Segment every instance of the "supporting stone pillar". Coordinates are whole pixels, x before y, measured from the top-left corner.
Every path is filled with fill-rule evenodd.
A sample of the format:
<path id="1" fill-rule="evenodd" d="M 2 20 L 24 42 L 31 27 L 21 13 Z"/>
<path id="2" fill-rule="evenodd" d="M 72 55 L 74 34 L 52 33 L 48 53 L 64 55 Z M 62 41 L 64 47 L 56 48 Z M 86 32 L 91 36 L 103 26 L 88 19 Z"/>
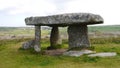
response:
<path id="1" fill-rule="evenodd" d="M 41 49 L 39 48 L 41 48 L 40 45 L 41 32 L 41 27 L 40 26 L 36 26 L 35 24 L 35 41 L 34 48 L 36 52 L 40 52 Z"/>
<path id="2" fill-rule="evenodd" d="M 88 30 L 87 25 L 82 25 L 76 26 L 78 25 L 74 26 L 76 25 L 72 26 L 69 26 L 68 28 L 69 42 L 69 48 L 80 47 L 85 47 L 83 48 L 87 47 L 86 48 L 90 47 L 90 45 L 88 37 Z"/>
<path id="3" fill-rule="evenodd" d="M 50 47 L 47 48 L 50 49 L 54 49 L 59 48 L 59 47 L 62 43 L 62 41 L 60 37 L 58 26 L 53 26 L 51 31 L 50 40 Z"/>

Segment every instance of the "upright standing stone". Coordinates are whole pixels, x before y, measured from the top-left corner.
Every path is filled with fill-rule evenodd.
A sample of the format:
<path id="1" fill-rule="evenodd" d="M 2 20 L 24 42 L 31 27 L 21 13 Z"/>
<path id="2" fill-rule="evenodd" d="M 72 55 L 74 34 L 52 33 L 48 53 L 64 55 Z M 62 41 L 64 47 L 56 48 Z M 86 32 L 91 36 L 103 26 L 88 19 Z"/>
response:
<path id="1" fill-rule="evenodd" d="M 40 39 L 41 35 L 39 34 L 41 34 L 41 30 L 40 26 L 36 26 L 35 24 L 35 43 L 34 48 L 36 52 L 40 52 Z"/>
<path id="2" fill-rule="evenodd" d="M 76 47 L 90 47 L 90 45 L 87 33 L 87 25 L 98 24 L 100 24 L 104 22 L 102 17 L 99 15 L 94 14 L 90 13 L 69 13 L 65 14 L 55 15 L 49 16 L 45 16 L 29 17 L 25 18 L 25 21 L 26 25 L 36 25 L 36 35 L 35 39 L 36 43 L 35 48 L 36 51 L 40 51 L 38 45 L 40 44 L 38 43 L 40 38 L 38 38 L 39 36 L 39 27 L 38 27 L 39 25 L 44 26 L 51 26 L 53 27 L 51 33 L 50 41 L 51 43 L 51 47 L 57 47 L 54 45 L 56 45 L 60 42 L 58 42 L 60 35 L 59 37 L 59 32 L 58 27 L 69 26 L 68 28 L 69 40 L 69 48 Z"/>
<path id="3" fill-rule="evenodd" d="M 51 31 L 50 40 L 50 47 L 48 48 L 53 49 L 54 49 L 59 45 L 61 45 L 62 41 L 60 37 L 58 26 L 53 26 Z"/>
<path id="4" fill-rule="evenodd" d="M 75 26 L 76 25 L 72 26 L 69 26 L 68 28 L 69 42 L 69 48 L 80 47 L 90 47 L 90 45 L 88 37 L 88 32 L 87 25 L 81 25 L 77 26 L 79 25 Z"/>

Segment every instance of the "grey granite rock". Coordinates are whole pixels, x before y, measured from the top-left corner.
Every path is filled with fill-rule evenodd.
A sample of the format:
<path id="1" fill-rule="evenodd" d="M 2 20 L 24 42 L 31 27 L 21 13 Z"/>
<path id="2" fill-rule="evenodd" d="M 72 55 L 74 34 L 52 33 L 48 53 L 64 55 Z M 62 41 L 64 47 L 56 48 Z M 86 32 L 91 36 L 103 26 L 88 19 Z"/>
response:
<path id="1" fill-rule="evenodd" d="M 103 18 L 99 15 L 88 13 L 70 13 L 66 14 L 62 14 L 49 16 L 34 17 L 31 17 L 25 18 L 25 21 L 26 25 L 34 25 L 35 27 L 35 41 L 34 48 L 36 52 L 40 52 L 40 48 L 41 48 L 40 44 L 39 40 L 40 42 L 41 34 L 40 36 L 41 32 L 40 26 L 46 26 L 57 27 L 57 28 L 54 28 L 57 30 L 52 31 L 54 32 L 52 33 L 50 39 L 51 37 L 50 43 L 51 41 L 51 45 L 58 44 L 59 37 L 58 33 L 59 33 L 57 29 L 61 26 L 70 26 L 68 27 L 69 41 L 69 48 L 76 47 L 90 47 L 90 43 L 88 37 L 88 32 L 87 25 L 92 24 L 98 24 L 103 23 Z M 85 53 L 83 52 L 76 52 L 72 54 L 72 55 L 76 55 L 77 56 Z M 29 46 L 27 47 L 26 45 L 26 48 L 29 48 Z M 55 35 L 56 32 L 56 37 Z M 71 55 L 71 53 L 69 54 Z"/>
<path id="2" fill-rule="evenodd" d="M 50 39 L 50 47 L 48 47 L 48 49 L 51 48 L 52 49 L 53 47 L 53 49 L 57 47 L 57 46 L 62 44 L 62 40 L 60 36 L 59 28 L 57 26 L 53 26 L 55 27 L 52 27 L 51 33 L 50 36 L 51 34 Z"/>
<path id="3" fill-rule="evenodd" d="M 40 52 L 41 48 L 40 50 L 41 46 L 40 44 L 41 38 L 41 26 L 37 25 L 39 26 L 35 26 L 35 40 L 34 49 L 36 52 Z"/>
<path id="4" fill-rule="evenodd" d="M 97 57 L 95 56 L 102 57 L 107 57 L 116 56 L 118 54 L 115 52 L 103 52 L 101 53 L 91 54 L 87 56 L 92 57 Z"/>
<path id="5" fill-rule="evenodd" d="M 79 47 L 86 48 L 90 47 L 90 43 L 88 37 L 88 32 L 87 25 L 81 25 L 79 26 L 69 26 L 68 29 L 68 38 L 69 42 L 68 40 L 69 46 L 69 48 Z"/>
<path id="6" fill-rule="evenodd" d="M 88 50 L 83 50 L 79 51 L 70 51 L 63 53 L 63 55 L 72 56 L 78 57 L 84 55 L 84 54 L 88 54 L 95 53 L 94 51 Z"/>
<path id="7" fill-rule="evenodd" d="M 38 45 L 34 45 L 34 49 L 36 52 L 40 52 L 41 50 L 39 46 Z"/>
<path id="8" fill-rule="evenodd" d="M 29 40 L 31 41 L 28 41 L 22 44 L 22 48 L 25 49 L 33 48 L 35 41 L 33 40 Z"/>
<path id="9" fill-rule="evenodd" d="M 103 18 L 99 15 L 88 13 L 70 13 L 66 14 L 55 15 L 49 16 L 44 16 L 38 17 L 40 16 L 36 17 L 29 17 L 25 19 L 26 25 L 43 25 L 41 26 L 48 25 L 55 25 L 64 26 L 71 25 L 86 24 L 98 24 L 103 23 Z"/>

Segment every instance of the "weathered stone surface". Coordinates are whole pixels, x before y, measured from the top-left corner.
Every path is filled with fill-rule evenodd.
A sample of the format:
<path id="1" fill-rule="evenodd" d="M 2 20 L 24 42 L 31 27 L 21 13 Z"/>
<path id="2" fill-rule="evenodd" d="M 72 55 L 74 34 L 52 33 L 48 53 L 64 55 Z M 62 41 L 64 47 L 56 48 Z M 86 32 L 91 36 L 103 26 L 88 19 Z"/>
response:
<path id="1" fill-rule="evenodd" d="M 88 37 L 87 33 L 88 35 L 87 25 L 90 24 L 98 24 L 103 23 L 103 20 L 101 16 L 99 15 L 88 13 L 68 13 L 70 14 L 66 14 L 54 15 L 50 16 L 36 17 L 29 17 L 25 19 L 26 26 L 27 25 L 35 25 L 35 43 L 34 48 L 36 52 L 39 52 L 40 50 L 40 26 L 49 26 L 53 27 L 52 31 L 51 32 L 50 43 L 51 41 L 51 46 L 54 46 L 60 42 L 58 42 L 59 40 L 59 34 L 58 27 L 61 26 L 70 26 L 68 27 L 69 41 L 69 48 L 78 47 L 88 47 L 86 48 L 90 47 L 90 43 L 89 42 Z"/>
<path id="2" fill-rule="evenodd" d="M 40 41 L 41 35 L 40 36 L 41 32 L 40 28 L 41 30 L 40 26 L 35 26 L 35 43 L 34 48 L 36 52 L 40 52 L 40 47 L 41 49 L 40 45 Z"/>
<path id="3" fill-rule="evenodd" d="M 115 52 L 103 52 L 101 53 L 91 54 L 87 56 L 92 57 L 97 57 L 95 56 L 102 57 L 109 57 L 116 56 L 118 54 Z"/>
<path id="4" fill-rule="evenodd" d="M 95 56 L 102 57 L 109 57 L 116 56 L 118 54 L 115 52 L 106 52 L 96 53 L 95 51 L 87 50 L 82 50 L 80 51 L 72 51 L 64 52 L 63 55 L 72 56 L 78 57 L 83 55 L 86 54 L 87 54 L 88 57 L 97 57 Z"/>
<path id="5" fill-rule="evenodd" d="M 88 13 L 70 13 L 68 14 L 54 15 L 50 16 L 36 17 L 29 17 L 25 19 L 26 25 L 43 25 L 41 26 L 46 25 L 60 25 L 58 26 L 63 25 L 61 26 L 71 25 L 86 24 L 96 24 L 103 23 L 103 18 L 99 15 Z"/>
<path id="6" fill-rule="evenodd" d="M 88 50 L 83 50 L 79 51 L 70 51 L 63 53 L 63 55 L 72 56 L 78 57 L 84 55 L 84 54 L 88 54 L 95 53 L 94 51 Z"/>
<path id="7" fill-rule="evenodd" d="M 62 44 L 62 40 L 59 33 L 59 29 L 58 26 L 53 26 L 51 31 L 50 42 L 50 47 L 47 48 L 50 49 L 56 49 L 57 46 Z"/>
<path id="8" fill-rule="evenodd" d="M 35 43 L 35 41 L 33 40 L 29 40 L 31 41 L 28 41 L 22 44 L 22 48 L 25 49 L 33 48 L 33 47 Z"/>
<path id="9" fill-rule="evenodd" d="M 90 45 L 88 37 L 88 32 L 87 25 L 81 25 L 79 26 L 69 26 L 68 28 L 69 42 L 69 48 L 78 47 L 82 47 L 83 48 L 88 47 L 86 48 L 90 47 Z"/>

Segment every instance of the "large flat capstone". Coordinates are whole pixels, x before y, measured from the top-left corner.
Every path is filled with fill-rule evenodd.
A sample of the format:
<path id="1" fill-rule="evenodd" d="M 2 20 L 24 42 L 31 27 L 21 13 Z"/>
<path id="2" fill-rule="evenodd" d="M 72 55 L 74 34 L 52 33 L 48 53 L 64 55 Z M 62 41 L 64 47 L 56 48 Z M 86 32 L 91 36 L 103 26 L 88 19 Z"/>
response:
<path id="1" fill-rule="evenodd" d="M 73 25 L 86 24 L 86 25 L 89 24 L 98 24 L 103 23 L 103 18 L 99 15 L 88 13 L 69 13 L 67 14 L 53 15 L 49 16 L 31 17 L 25 18 L 26 25 L 36 25 L 49 26 L 53 25 L 66 26 Z"/>
<path id="2" fill-rule="evenodd" d="M 52 49 L 56 48 L 56 46 L 60 43 L 60 39 L 58 27 L 64 26 L 68 26 L 68 31 L 67 29 L 68 34 L 69 46 L 70 50 L 72 48 L 80 47 L 82 48 L 86 48 L 90 47 L 90 44 L 88 36 L 88 30 L 87 25 L 92 24 L 98 24 L 103 23 L 103 18 L 99 15 L 88 13 L 68 13 L 66 14 L 61 14 L 57 15 L 45 16 L 31 17 L 25 18 L 25 21 L 26 25 L 34 25 L 35 27 L 35 41 L 34 48 L 36 52 L 40 52 L 40 42 L 39 42 L 41 35 L 40 36 L 41 31 L 40 27 L 43 26 L 50 26 L 52 27 L 50 41 L 50 45 L 51 43 L 50 49 Z"/>

